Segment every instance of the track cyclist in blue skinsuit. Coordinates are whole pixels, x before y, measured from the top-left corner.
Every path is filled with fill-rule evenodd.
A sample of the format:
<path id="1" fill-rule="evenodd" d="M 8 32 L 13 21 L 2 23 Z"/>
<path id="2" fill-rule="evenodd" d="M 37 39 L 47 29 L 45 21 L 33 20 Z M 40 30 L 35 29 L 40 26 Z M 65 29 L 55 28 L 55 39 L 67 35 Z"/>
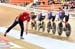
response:
<path id="1" fill-rule="evenodd" d="M 62 23 L 65 16 L 65 11 L 63 9 L 59 8 L 59 11 L 57 15 L 58 16 L 58 20 L 60 20 L 59 25 L 61 27 L 62 27 Z"/>
<path id="2" fill-rule="evenodd" d="M 38 18 L 39 23 L 38 26 L 39 27 L 38 30 L 39 32 L 40 28 L 43 28 L 42 32 L 43 31 L 45 30 L 45 25 L 43 19 L 44 21 L 45 17 L 42 13 L 43 12 L 39 13 Z"/>
<path id="3" fill-rule="evenodd" d="M 55 17 L 55 13 L 52 12 L 54 11 L 49 10 L 47 17 L 48 21 L 49 20 L 47 24 L 47 31 L 49 34 L 51 28 L 53 33 L 54 35 L 56 31 L 56 25 L 54 21 L 56 16 Z"/>

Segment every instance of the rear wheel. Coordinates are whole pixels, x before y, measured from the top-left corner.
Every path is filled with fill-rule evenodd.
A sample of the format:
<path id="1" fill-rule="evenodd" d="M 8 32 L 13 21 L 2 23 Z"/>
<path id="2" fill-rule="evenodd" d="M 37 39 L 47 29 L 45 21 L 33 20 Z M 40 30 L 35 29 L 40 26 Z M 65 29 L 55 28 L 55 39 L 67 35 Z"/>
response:
<path id="1" fill-rule="evenodd" d="M 41 23 L 39 23 L 38 26 L 38 31 L 40 31 Z"/>
<path id="2" fill-rule="evenodd" d="M 37 25 L 35 21 L 34 23 L 31 23 L 31 28 L 33 29 L 34 27 L 35 31 L 37 29 Z"/>
<path id="3" fill-rule="evenodd" d="M 43 21 L 42 23 L 42 27 L 43 31 L 42 29 L 43 33 L 45 30 L 45 25 Z"/>
<path id="4" fill-rule="evenodd" d="M 31 27 L 33 30 L 34 25 L 31 21 Z"/>
<path id="5" fill-rule="evenodd" d="M 61 36 L 62 32 L 62 27 L 58 27 L 58 35 Z"/>
<path id="6" fill-rule="evenodd" d="M 49 34 L 51 27 L 51 22 L 48 22 L 47 25 L 47 31 Z"/>
<path id="7" fill-rule="evenodd" d="M 52 29 L 53 34 L 57 33 L 56 32 L 56 24 L 54 23 L 53 22 Z"/>

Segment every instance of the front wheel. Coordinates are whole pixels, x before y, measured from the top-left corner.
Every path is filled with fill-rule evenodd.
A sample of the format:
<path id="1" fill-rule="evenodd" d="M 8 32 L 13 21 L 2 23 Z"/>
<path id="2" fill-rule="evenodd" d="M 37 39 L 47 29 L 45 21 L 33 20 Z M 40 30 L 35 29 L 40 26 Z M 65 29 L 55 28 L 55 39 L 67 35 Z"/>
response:
<path id="1" fill-rule="evenodd" d="M 39 23 L 38 26 L 38 31 L 40 31 L 41 23 Z"/>
<path id="2" fill-rule="evenodd" d="M 71 33 L 71 25 L 68 23 L 66 26 L 66 30 L 65 30 L 67 38 L 68 37 L 69 37 Z"/>

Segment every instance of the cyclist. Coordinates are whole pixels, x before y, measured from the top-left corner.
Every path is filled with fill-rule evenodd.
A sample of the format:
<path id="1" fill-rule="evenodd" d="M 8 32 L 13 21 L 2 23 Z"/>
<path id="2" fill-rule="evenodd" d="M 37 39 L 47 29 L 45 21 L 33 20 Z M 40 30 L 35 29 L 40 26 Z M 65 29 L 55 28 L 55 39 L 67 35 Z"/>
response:
<path id="1" fill-rule="evenodd" d="M 34 12 L 31 12 L 31 25 L 34 26 L 35 26 L 36 22 L 36 20 L 35 20 L 37 16 L 36 16 Z"/>
<path id="2" fill-rule="evenodd" d="M 41 24 L 42 20 L 46 19 L 45 18 L 45 15 L 44 17 L 42 13 L 41 12 L 38 16 L 38 22 L 39 20 Z"/>
<path id="3" fill-rule="evenodd" d="M 69 9 L 66 7 L 63 8 L 63 9 L 65 13 L 65 27 L 66 25 L 69 20 Z"/>
<path id="4" fill-rule="evenodd" d="M 61 8 L 59 8 L 59 11 L 57 15 L 58 19 L 59 21 L 60 19 L 59 26 L 62 27 L 62 23 L 65 16 L 65 11 Z"/>
<path id="5" fill-rule="evenodd" d="M 31 12 L 31 19 L 32 21 L 30 22 L 35 23 L 36 22 L 35 18 L 36 20 L 36 16 L 34 12 Z"/>
<path id="6" fill-rule="evenodd" d="M 38 15 L 38 19 L 39 23 L 40 26 L 44 25 L 44 21 L 43 20 L 45 19 L 45 15 L 41 14 L 43 13 L 41 11 Z"/>
<path id="7" fill-rule="evenodd" d="M 48 20 L 51 20 L 51 18 L 53 23 L 55 19 L 55 14 L 51 11 L 48 12 L 48 18 L 47 16 Z"/>

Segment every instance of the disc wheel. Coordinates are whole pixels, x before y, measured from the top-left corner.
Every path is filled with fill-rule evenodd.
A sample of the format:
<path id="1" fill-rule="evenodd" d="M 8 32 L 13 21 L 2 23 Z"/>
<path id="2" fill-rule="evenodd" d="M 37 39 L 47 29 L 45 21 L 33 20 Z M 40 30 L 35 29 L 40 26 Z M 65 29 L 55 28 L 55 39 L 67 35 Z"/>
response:
<path id="1" fill-rule="evenodd" d="M 47 25 L 47 31 L 49 34 L 51 27 L 51 22 L 48 22 Z"/>
<path id="2" fill-rule="evenodd" d="M 52 29 L 53 34 L 57 33 L 56 32 L 56 24 L 54 23 L 53 22 Z"/>

